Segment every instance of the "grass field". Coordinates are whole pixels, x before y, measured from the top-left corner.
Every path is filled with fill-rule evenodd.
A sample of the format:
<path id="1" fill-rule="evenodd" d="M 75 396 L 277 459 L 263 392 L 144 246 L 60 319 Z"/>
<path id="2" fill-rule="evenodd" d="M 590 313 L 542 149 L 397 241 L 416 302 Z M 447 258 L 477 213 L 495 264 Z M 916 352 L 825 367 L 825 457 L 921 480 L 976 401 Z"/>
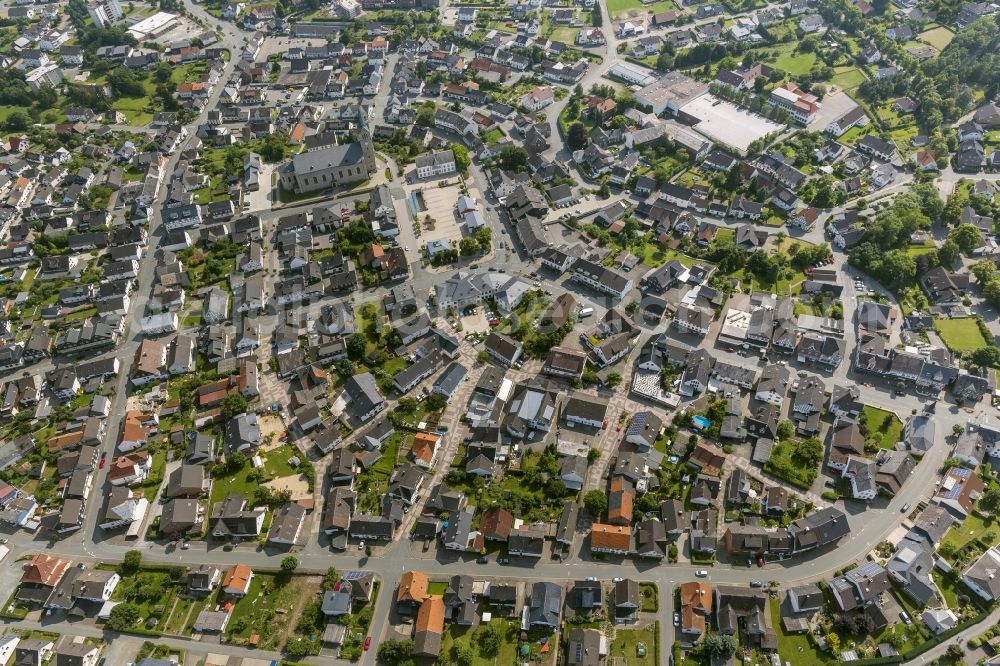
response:
<path id="1" fill-rule="evenodd" d="M 855 67 L 839 67 L 835 69 L 835 73 L 830 82 L 846 91 L 851 92 L 857 89 L 865 80 L 863 73 Z"/>
<path id="2" fill-rule="evenodd" d="M 145 98 L 121 98 L 112 102 L 112 108 L 123 113 L 125 115 L 129 125 L 136 126 L 143 126 L 148 125 L 151 121 L 153 116 L 152 112 L 148 110 L 149 106 L 149 100 Z"/>
<path id="3" fill-rule="evenodd" d="M 934 324 L 937 331 L 949 349 L 954 352 L 974 351 L 988 345 L 987 341 L 983 337 L 975 320 L 971 318 L 965 319 L 935 319 Z"/>
<path id="4" fill-rule="evenodd" d="M 924 41 L 933 46 L 939 50 L 943 50 L 950 42 L 954 38 L 954 33 L 946 27 L 939 26 L 930 30 L 920 33 L 919 37 Z"/>
<path id="5" fill-rule="evenodd" d="M 233 476 L 216 478 L 212 485 L 211 504 L 221 502 L 228 494 L 233 493 L 252 500 L 254 490 L 261 484 L 249 479 L 250 472 L 255 468 L 249 463 Z M 288 463 L 289 457 L 296 454 L 292 446 L 286 444 L 285 446 L 260 454 L 264 462 L 263 471 L 267 477 L 276 478 L 294 475 L 295 471 Z"/>
<path id="6" fill-rule="evenodd" d="M 954 552 L 960 552 L 973 541 L 980 538 L 991 537 L 987 540 L 992 546 L 1000 542 L 1000 525 L 991 519 L 988 523 L 981 518 L 974 514 L 970 514 L 961 525 L 955 525 L 948 531 L 942 540 L 942 546 L 948 545 L 953 548 Z"/>
<path id="7" fill-rule="evenodd" d="M 922 245 L 912 245 L 906 248 L 906 253 L 910 256 L 916 257 L 920 255 L 929 253 L 936 250 L 936 246 L 932 242 L 928 242 L 928 244 Z"/>
<path id="8" fill-rule="evenodd" d="M 777 634 L 778 652 L 782 662 L 794 663 L 798 666 L 820 666 L 828 662 L 810 642 L 806 634 L 786 634 L 781 623 L 780 606 L 774 599 L 769 602 L 770 607 L 772 626 Z"/>
<path id="9" fill-rule="evenodd" d="M 615 634 L 615 638 L 611 646 L 609 657 L 609 661 L 613 660 L 618 663 L 641 666 L 655 666 L 655 650 L 656 636 L 652 628 L 640 630 L 632 630 L 618 629 Z M 645 647 L 645 656 L 638 656 L 638 647 L 640 643 Z"/>
<path id="10" fill-rule="evenodd" d="M 892 449 L 899 440 L 904 425 L 897 416 L 891 412 L 865 405 L 863 412 L 867 421 L 868 432 L 871 437 L 881 437 L 878 446 L 884 449 Z"/>
<path id="11" fill-rule="evenodd" d="M 813 53 L 798 53 L 794 52 L 795 43 L 792 42 L 779 49 L 776 50 L 777 55 L 770 64 L 777 68 L 782 70 L 793 77 L 801 76 L 807 74 L 815 63 L 817 56 Z"/>
<path id="12" fill-rule="evenodd" d="M 765 464 L 764 469 L 775 476 L 803 489 L 810 489 L 818 474 L 816 466 L 808 467 L 801 467 L 792 457 L 796 444 L 791 441 L 782 441 L 775 446 L 769 459 Z"/>
<path id="13" fill-rule="evenodd" d="M 559 41 L 571 45 L 575 43 L 576 36 L 580 29 L 567 26 L 559 26 L 553 30 L 548 36 L 548 38 L 554 41 Z"/>
<path id="14" fill-rule="evenodd" d="M 636 15 L 647 12 L 656 13 L 676 9 L 676 5 L 672 2 L 663 1 L 645 5 L 639 0 L 607 0 L 607 7 L 611 18 L 623 15 Z"/>
<path id="15" fill-rule="evenodd" d="M 477 635 L 483 629 L 484 625 L 480 625 L 474 629 L 447 623 L 443 637 L 441 655 L 450 655 L 454 644 L 465 644 L 472 648 L 473 654 L 472 666 L 493 666 L 497 664 L 508 664 L 517 662 L 518 632 L 518 625 L 511 620 L 494 618 L 489 624 L 499 625 L 503 636 L 497 654 L 492 656 L 481 650 Z"/>

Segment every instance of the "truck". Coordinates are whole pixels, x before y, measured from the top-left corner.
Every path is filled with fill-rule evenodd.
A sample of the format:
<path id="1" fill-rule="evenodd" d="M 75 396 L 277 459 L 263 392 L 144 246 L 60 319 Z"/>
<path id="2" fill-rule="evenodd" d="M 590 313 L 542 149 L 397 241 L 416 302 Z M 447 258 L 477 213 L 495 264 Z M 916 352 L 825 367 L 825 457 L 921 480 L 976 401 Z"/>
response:
<path id="1" fill-rule="evenodd" d="M 589 307 L 580 309 L 579 315 L 580 319 L 582 319 L 593 315 L 593 308 Z"/>

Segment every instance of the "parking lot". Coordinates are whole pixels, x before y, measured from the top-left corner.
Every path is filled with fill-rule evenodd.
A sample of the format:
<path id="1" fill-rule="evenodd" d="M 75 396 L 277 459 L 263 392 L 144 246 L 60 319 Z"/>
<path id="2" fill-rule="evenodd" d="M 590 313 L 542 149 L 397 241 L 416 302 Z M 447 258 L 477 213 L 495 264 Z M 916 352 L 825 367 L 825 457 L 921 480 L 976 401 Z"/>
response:
<path id="1" fill-rule="evenodd" d="M 482 307 L 477 307 L 474 314 L 467 315 L 460 317 L 460 320 L 464 333 L 488 333 L 490 329 L 489 323 L 485 315 Z"/>
<path id="2" fill-rule="evenodd" d="M 441 240 L 449 244 L 453 241 L 457 241 L 463 236 L 462 228 L 455 211 L 455 205 L 461 192 L 457 185 L 442 187 L 423 185 L 408 189 L 408 196 L 415 196 L 417 192 L 423 201 L 423 210 L 415 215 L 421 226 L 421 234 L 418 241 L 421 245 L 437 240 Z M 432 221 L 430 229 L 425 221 L 429 215 Z M 412 201 L 409 207 L 413 212 Z"/>

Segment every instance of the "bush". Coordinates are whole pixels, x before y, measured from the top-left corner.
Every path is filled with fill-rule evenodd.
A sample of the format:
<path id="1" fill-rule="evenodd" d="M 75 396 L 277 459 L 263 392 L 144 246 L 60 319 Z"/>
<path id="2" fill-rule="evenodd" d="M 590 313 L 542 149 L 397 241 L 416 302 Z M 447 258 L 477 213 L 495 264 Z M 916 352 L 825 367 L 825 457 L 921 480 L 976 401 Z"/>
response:
<path id="1" fill-rule="evenodd" d="M 119 573 L 122 577 L 133 575 L 138 572 L 141 565 L 142 557 L 141 552 L 136 550 L 131 550 L 125 553 L 122 563 L 119 566 Z"/>

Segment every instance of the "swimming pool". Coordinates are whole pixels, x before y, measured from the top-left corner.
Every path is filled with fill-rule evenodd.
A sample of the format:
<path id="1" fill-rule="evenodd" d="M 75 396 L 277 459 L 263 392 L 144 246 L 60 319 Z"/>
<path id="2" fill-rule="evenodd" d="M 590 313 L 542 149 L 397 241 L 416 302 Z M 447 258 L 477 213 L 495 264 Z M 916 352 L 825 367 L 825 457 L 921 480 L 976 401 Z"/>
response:
<path id="1" fill-rule="evenodd" d="M 693 417 L 693 421 L 696 427 L 700 429 L 704 429 L 708 428 L 711 424 L 710 420 L 703 416 L 698 415 Z"/>

